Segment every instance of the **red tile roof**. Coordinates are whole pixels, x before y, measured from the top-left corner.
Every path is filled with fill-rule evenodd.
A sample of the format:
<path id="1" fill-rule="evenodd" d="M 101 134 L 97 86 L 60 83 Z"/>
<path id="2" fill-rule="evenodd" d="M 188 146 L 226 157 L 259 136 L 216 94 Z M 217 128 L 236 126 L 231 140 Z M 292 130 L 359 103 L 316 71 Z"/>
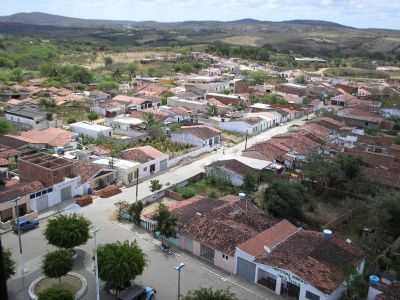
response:
<path id="1" fill-rule="evenodd" d="M 188 236 L 202 244 L 232 256 L 235 252 L 236 246 L 242 243 L 275 224 L 276 220 L 267 218 L 262 211 L 249 201 L 246 208 L 245 202 L 240 200 L 238 196 L 230 195 L 217 200 L 204 197 L 190 205 L 172 211 L 178 218 L 178 226 L 180 234 Z"/>
<path id="2" fill-rule="evenodd" d="M 50 128 L 46 129 L 38 130 L 40 129 L 34 129 L 29 131 L 23 132 L 18 136 L 12 136 L 15 138 L 28 143 L 33 144 L 44 144 L 48 145 L 52 147 L 62 147 L 74 140 L 74 134 L 71 132 L 63 129 L 57 128 Z"/>
<path id="3" fill-rule="evenodd" d="M 122 152 L 121 157 L 122 158 L 128 160 L 136 161 L 142 163 L 146 163 L 146 162 L 162 158 L 164 154 L 155 148 L 149 145 L 145 146 L 133 148 L 128 149 Z"/>
<path id="4" fill-rule="evenodd" d="M 265 253 L 258 257 L 257 261 L 264 264 L 290 271 L 298 276 L 324 293 L 329 294 L 336 290 L 345 280 L 347 275 L 346 269 L 351 266 L 355 267 L 364 259 L 364 253 L 356 247 L 334 236 L 330 240 L 326 240 L 321 232 L 301 230 L 277 246 L 269 253 Z"/>
<path id="5" fill-rule="evenodd" d="M 188 133 L 189 133 L 201 139 L 208 139 L 217 136 L 221 134 L 221 131 L 212 127 L 205 125 L 197 125 L 193 126 L 182 126 L 178 132 L 177 133 L 181 132 Z"/>
<path id="6" fill-rule="evenodd" d="M 13 200 L 18 197 L 21 197 L 40 190 L 44 188 L 44 185 L 39 181 L 19 181 L 17 182 L 13 181 L 8 184 L 6 182 L 6 186 L 4 188 L 0 189 L 0 203 L 8 202 L 9 201 Z"/>
<path id="7" fill-rule="evenodd" d="M 242 250 L 255 257 L 257 257 L 266 252 L 264 247 L 268 247 L 272 251 L 274 247 L 275 247 L 286 240 L 292 235 L 298 231 L 299 229 L 288 221 L 287 220 L 283 220 L 270 228 L 262 232 L 251 239 L 237 246 Z"/>

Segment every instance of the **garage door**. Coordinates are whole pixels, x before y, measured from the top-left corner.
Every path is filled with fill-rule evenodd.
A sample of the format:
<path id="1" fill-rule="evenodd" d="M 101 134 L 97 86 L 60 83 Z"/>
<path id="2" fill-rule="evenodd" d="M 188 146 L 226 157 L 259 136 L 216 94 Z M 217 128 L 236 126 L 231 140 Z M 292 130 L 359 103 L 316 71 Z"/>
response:
<path id="1" fill-rule="evenodd" d="M 250 262 L 247 261 L 239 257 L 237 259 L 237 275 L 238 275 L 245 280 L 249 282 L 254 283 L 255 278 L 256 266 L 254 263 Z"/>
<path id="2" fill-rule="evenodd" d="M 162 160 L 164 161 L 160 161 L 160 171 L 166 170 L 168 165 L 167 163 L 168 161 L 166 160 Z"/>
<path id="3" fill-rule="evenodd" d="M 69 187 L 66 187 L 61 190 L 61 201 L 64 201 L 72 199 L 72 193 L 70 185 Z"/>
<path id="4" fill-rule="evenodd" d="M 45 196 L 43 196 L 36 199 L 36 208 L 38 212 L 42 211 L 48 208 L 48 200 L 47 195 Z"/>

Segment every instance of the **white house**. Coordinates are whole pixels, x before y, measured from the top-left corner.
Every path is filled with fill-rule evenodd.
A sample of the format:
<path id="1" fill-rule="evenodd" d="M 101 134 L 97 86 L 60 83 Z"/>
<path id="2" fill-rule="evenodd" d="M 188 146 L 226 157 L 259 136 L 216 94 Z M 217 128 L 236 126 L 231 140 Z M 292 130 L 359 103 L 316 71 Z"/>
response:
<path id="1" fill-rule="evenodd" d="M 121 159 L 117 159 L 110 157 L 104 157 L 93 161 L 93 163 L 112 169 L 116 170 L 116 176 L 117 180 L 128 186 L 133 184 L 136 182 L 138 170 L 140 166 L 140 163 Z"/>
<path id="2" fill-rule="evenodd" d="M 195 112 L 193 113 L 206 112 L 208 111 L 208 102 L 204 100 L 198 100 L 200 101 L 194 100 L 189 100 L 181 98 L 177 96 L 173 96 L 168 98 L 167 101 L 168 106 L 173 107 L 182 107 L 189 110 Z"/>
<path id="3" fill-rule="evenodd" d="M 52 121 L 51 115 L 49 115 L 45 112 L 41 111 L 36 105 L 31 105 L 25 104 L 23 105 L 16 106 L 5 110 L 4 113 L 6 119 L 18 127 L 26 129 L 45 129 L 50 127 L 54 127 L 58 124 L 56 120 Z"/>
<path id="4" fill-rule="evenodd" d="M 235 273 L 246 281 L 263 286 L 282 296 L 302 300 L 339 300 L 345 290 L 345 283 L 347 274 L 346 269 L 353 267 L 360 273 L 364 266 L 364 254 L 348 240 L 344 241 L 334 236 L 330 230 L 324 230 L 324 233 L 306 230 L 296 227 L 288 221 L 284 220 L 236 247 L 235 258 Z"/>
<path id="5" fill-rule="evenodd" d="M 136 118 L 123 115 L 121 115 L 109 121 L 109 123 L 112 128 L 114 133 L 116 134 L 128 136 L 132 138 L 139 139 L 143 138 L 147 136 L 147 132 L 144 129 L 143 120 Z"/>
<path id="6" fill-rule="evenodd" d="M 86 122 L 78 122 L 70 125 L 70 130 L 80 135 L 96 139 L 103 137 L 111 137 L 112 135 L 112 128 L 105 126 L 97 124 L 93 124 Z"/>
<path id="7" fill-rule="evenodd" d="M 264 131 L 270 127 L 268 121 L 262 118 L 258 117 L 247 117 L 239 119 L 234 119 L 226 121 L 222 120 L 218 125 L 219 128 L 226 131 L 236 132 L 244 135 L 248 134 L 251 135 L 255 135 L 260 133 Z"/>
<path id="8" fill-rule="evenodd" d="M 166 170 L 168 166 L 168 155 L 161 152 L 151 146 L 144 146 L 140 147 L 132 148 L 126 150 L 122 152 L 121 156 L 123 159 L 140 163 L 139 170 L 139 177 L 140 179 L 148 177 L 158 173 L 158 172 Z"/>
<path id="9" fill-rule="evenodd" d="M 181 127 L 178 131 L 171 133 L 171 140 L 174 142 L 184 144 L 189 144 L 200 147 L 208 147 L 211 149 L 220 147 L 222 142 L 221 131 L 212 127 L 204 125 L 196 125 L 194 126 L 185 126 Z"/>

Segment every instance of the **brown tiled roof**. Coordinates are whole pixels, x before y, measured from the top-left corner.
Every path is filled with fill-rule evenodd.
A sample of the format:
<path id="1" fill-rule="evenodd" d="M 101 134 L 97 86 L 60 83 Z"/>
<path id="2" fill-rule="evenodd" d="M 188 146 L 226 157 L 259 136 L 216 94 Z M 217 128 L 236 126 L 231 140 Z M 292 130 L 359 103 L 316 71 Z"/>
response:
<path id="1" fill-rule="evenodd" d="M 270 161 L 279 160 L 283 160 L 283 158 L 290 150 L 289 148 L 273 140 L 268 141 L 256 144 L 251 147 L 244 152 L 244 155 L 249 157 L 262 159 Z"/>
<path id="2" fill-rule="evenodd" d="M 222 132 L 221 131 L 212 127 L 204 125 L 196 125 L 194 126 L 184 126 L 180 128 L 179 132 L 189 133 L 201 139 L 208 139 L 216 136 L 220 134 Z"/>
<path id="3" fill-rule="evenodd" d="M 2 145 L 7 146 L 11 148 L 17 149 L 26 145 L 28 145 L 28 143 L 24 141 L 18 139 L 13 136 L 7 135 L 0 135 L 0 145 Z"/>
<path id="4" fill-rule="evenodd" d="M 195 240 L 214 249 L 216 249 L 228 255 L 233 255 L 235 251 L 236 246 L 253 237 L 276 223 L 276 220 L 268 219 L 263 212 L 250 202 L 246 205 L 244 201 L 239 200 L 238 196 L 232 195 L 216 200 L 204 198 L 203 199 L 185 207 L 172 211 L 178 218 L 178 227 L 181 234 L 186 235 Z"/>
<path id="5" fill-rule="evenodd" d="M 74 164 L 74 171 L 77 177 L 79 174 L 81 177 L 81 182 L 87 182 L 90 178 L 94 176 L 103 169 L 105 169 L 103 167 L 97 164 L 92 163 L 83 161 L 78 161 L 78 162 Z"/>
<path id="6" fill-rule="evenodd" d="M 301 230 L 276 247 L 268 254 L 266 252 L 257 258 L 258 262 L 290 271 L 323 292 L 329 294 L 337 289 L 345 280 L 347 275 L 345 270 L 350 266 L 356 267 L 364 257 L 364 253 L 356 247 L 336 237 L 332 237 L 330 240 L 326 240 L 321 232 Z"/>
<path id="7" fill-rule="evenodd" d="M 344 123 L 336 120 L 332 118 L 327 117 L 323 117 L 313 121 L 313 122 L 317 123 L 327 128 L 332 129 L 338 130 L 339 129 L 342 127 L 346 126 L 345 125 Z"/>
<path id="8" fill-rule="evenodd" d="M 132 148 L 126 150 L 122 152 L 121 157 L 122 158 L 127 160 L 136 161 L 141 163 L 145 163 L 159 158 L 162 157 L 163 153 L 151 146 L 144 146 L 140 147 Z"/>
<path id="9" fill-rule="evenodd" d="M 234 172 L 243 176 L 250 175 L 254 175 L 255 171 L 256 173 L 258 171 L 246 165 L 235 159 L 231 159 L 229 160 L 220 160 L 214 163 L 213 166 L 222 167 L 223 167 Z"/>
<path id="10" fill-rule="evenodd" d="M 21 182 L 16 182 L 11 184 L 7 184 L 7 182 L 4 188 L 0 189 L 0 203 L 7 202 L 12 200 L 18 197 L 21 197 L 26 195 L 40 190 L 44 188 L 43 184 L 41 182 L 37 181 L 19 181 Z"/>
<path id="11" fill-rule="evenodd" d="M 321 125 L 314 123 L 310 123 L 303 125 L 301 128 L 301 130 L 303 130 L 318 138 L 319 140 L 323 141 L 327 141 L 328 137 L 329 137 L 330 133 L 329 129 Z"/>
<path id="12" fill-rule="evenodd" d="M 286 220 L 282 220 L 270 228 L 260 233 L 251 239 L 237 246 L 242 250 L 255 257 L 262 255 L 265 251 L 264 247 L 268 247 L 271 251 L 276 246 L 283 242 L 299 230 L 298 228 Z"/>
<path id="13" fill-rule="evenodd" d="M 29 131 L 23 132 L 18 136 L 13 137 L 17 139 L 31 144 L 44 144 L 48 145 L 52 147 L 62 147 L 64 146 L 73 140 L 74 136 L 72 132 L 62 129 L 58 128 L 50 128 L 41 130 L 35 129 Z"/>

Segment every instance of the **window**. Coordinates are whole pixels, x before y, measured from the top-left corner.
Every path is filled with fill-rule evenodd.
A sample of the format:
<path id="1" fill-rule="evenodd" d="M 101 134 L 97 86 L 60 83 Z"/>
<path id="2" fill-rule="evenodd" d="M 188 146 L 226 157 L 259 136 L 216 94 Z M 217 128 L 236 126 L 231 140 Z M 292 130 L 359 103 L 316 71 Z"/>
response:
<path id="1" fill-rule="evenodd" d="M 47 190 L 43 190 L 45 191 L 42 191 L 42 195 L 43 195 L 47 194 Z"/>
<path id="2" fill-rule="evenodd" d="M 35 198 L 35 194 L 30 194 L 30 199 L 34 199 Z"/>
<path id="3" fill-rule="evenodd" d="M 36 197 L 40 197 L 41 196 L 41 192 L 37 192 L 36 195 Z"/>
<path id="4" fill-rule="evenodd" d="M 145 166 L 143 170 L 146 172 L 147 170 L 147 166 L 146 168 Z"/>
<path id="5" fill-rule="evenodd" d="M 49 193 L 53 192 L 53 188 L 50 188 L 46 191 Z"/>
<path id="6" fill-rule="evenodd" d="M 306 291 L 306 298 L 312 300 L 319 300 L 320 298 L 320 296 L 314 294 L 308 291 Z"/>
<path id="7" fill-rule="evenodd" d="M 227 255 L 223 254 L 222 255 L 223 259 L 228 260 L 229 257 Z"/>

